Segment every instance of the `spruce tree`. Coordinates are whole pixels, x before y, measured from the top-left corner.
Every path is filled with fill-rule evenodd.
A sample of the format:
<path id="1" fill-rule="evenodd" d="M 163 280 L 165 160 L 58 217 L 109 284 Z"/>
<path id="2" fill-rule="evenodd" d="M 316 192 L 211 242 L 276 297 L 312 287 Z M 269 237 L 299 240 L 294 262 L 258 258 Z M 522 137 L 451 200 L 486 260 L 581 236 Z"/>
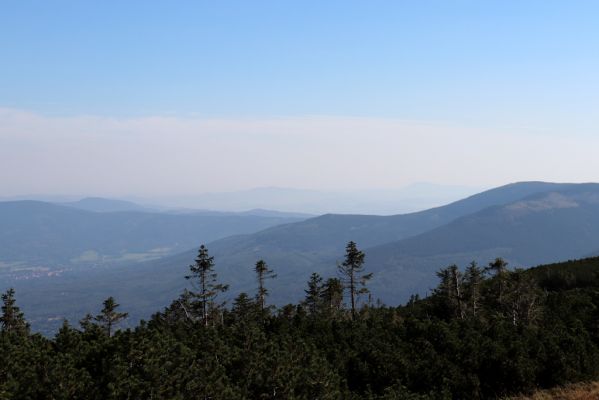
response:
<path id="1" fill-rule="evenodd" d="M 256 276 L 258 282 L 258 286 L 257 301 L 259 305 L 262 312 L 263 313 L 265 309 L 265 304 L 268 291 L 265 286 L 265 279 L 275 279 L 276 275 L 273 270 L 270 269 L 264 260 L 259 260 L 256 264 L 255 268 Z"/>
<path id="2" fill-rule="evenodd" d="M 3 332 L 14 333 L 21 335 L 27 335 L 29 331 L 29 326 L 24 317 L 24 315 L 16 304 L 15 295 L 15 290 L 11 288 L 1 296 L 3 304 L 1 309 L 2 311 L 2 316 L 0 316 L 0 325 Z"/>
<path id="3" fill-rule="evenodd" d="M 476 318 L 478 314 L 480 306 L 480 300 L 481 296 L 480 291 L 481 290 L 480 286 L 484 279 L 484 273 L 483 269 L 479 267 L 475 261 L 472 261 L 470 265 L 467 268 L 464 275 L 465 284 L 468 292 L 468 304 L 470 308 L 471 315 Z"/>
<path id="4" fill-rule="evenodd" d="M 234 300 L 232 305 L 231 314 L 236 322 L 245 323 L 256 320 L 256 316 L 257 310 L 256 303 L 245 292 L 241 292 Z"/>
<path id="5" fill-rule="evenodd" d="M 203 245 L 201 245 L 196 259 L 194 264 L 189 266 L 191 274 L 185 277 L 191 280 L 197 291 L 190 291 L 191 295 L 197 300 L 197 304 L 201 314 L 201 318 L 203 322 L 204 326 L 209 326 L 210 316 L 218 307 L 215 302 L 218 295 L 228 290 L 228 285 L 221 284 L 217 282 L 217 275 L 214 271 L 214 257 L 209 256 L 208 249 Z"/>
<path id="6" fill-rule="evenodd" d="M 521 269 L 516 269 L 512 272 L 509 272 L 507 276 L 507 283 L 504 295 L 504 301 L 509 310 L 510 318 L 513 325 L 530 325 L 539 317 L 539 302 L 542 297 L 542 293 L 539 289 L 537 284 L 531 276 Z"/>
<path id="7" fill-rule="evenodd" d="M 368 293 L 368 289 L 365 286 L 367 282 L 372 277 L 372 273 L 363 275 L 360 274 L 364 271 L 364 261 L 365 255 L 362 251 L 358 250 L 356 243 L 351 240 L 346 247 L 345 259 L 343 263 L 338 265 L 338 270 L 341 276 L 342 281 L 349 294 L 352 318 L 355 318 L 356 306 L 357 297 L 361 294 Z"/>
<path id="8" fill-rule="evenodd" d="M 308 282 L 308 289 L 305 290 L 306 296 L 304 302 L 310 314 L 315 315 L 318 311 L 323 300 L 323 290 L 322 277 L 317 273 L 312 273 Z"/>
<path id="9" fill-rule="evenodd" d="M 496 278 L 497 286 L 496 288 L 497 300 L 500 306 L 502 306 L 504 302 L 504 296 L 506 288 L 507 283 L 507 279 L 508 269 L 507 270 L 508 263 L 501 258 L 497 258 L 492 262 L 487 266 L 489 267 L 485 268 L 485 272 L 491 272 Z"/>
<path id="10" fill-rule="evenodd" d="M 162 315 L 168 323 L 196 321 L 196 317 L 193 312 L 193 297 L 189 290 L 184 289 L 183 293 L 176 299 L 167 307 Z"/>
<path id="11" fill-rule="evenodd" d="M 343 298 L 343 285 L 340 279 L 336 278 L 329 278 L 323 286 L 322 291 L 322 296 L 324 303 L 329 311 L 330 312 L 338 311 L 342 308 Z"/>
<path id="12" fill-rule="evenodd" d="M 435 291 L 445 299 L 446 305 L 450 311 L 450 313 L 459 318 L 463 319 L 465 315 L 465 311 L 463 305 L 463 301 L 462 284 L 463 278 L 461 273 L 456 265 L 451 265 L 451 266 L 441 269 L 437 274 L 441 282 Z"/>
<path id="13" fill-rule="evenodd" d="M 112 335 L 113 327 L 128 316 L 128 313 L 121 313 L 115 310 L 120 306 L 113 297 L 109 297 L 103 302 L 103 306 L 104 306 L 99 315 L 97 315 L 94 319 L 100 323 L 104 328 L 106 332 L 109 337 Z"/>

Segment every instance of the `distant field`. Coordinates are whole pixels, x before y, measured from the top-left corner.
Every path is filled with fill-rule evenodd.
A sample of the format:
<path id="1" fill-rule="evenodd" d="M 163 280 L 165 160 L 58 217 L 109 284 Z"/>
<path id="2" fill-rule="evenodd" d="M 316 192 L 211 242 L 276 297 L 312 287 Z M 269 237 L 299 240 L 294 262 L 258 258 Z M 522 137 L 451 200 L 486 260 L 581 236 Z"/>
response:
<path id="1" fill-rule="evenodd" d="M 582 383 L 571 385 L 565 387 L 541 391 L 534 393 L 533 395 L 527 396 L 512 397 L 505 400 L 582 400 L 599 399 L 599 382 L 591 382 L 589 383 Z"/>
<path id="2" fill-rule="evenodd" d="M 16 261 L 17 262 L 5 261 L 0 261 L 0 273 L 20 273 L 35 272 L 41 270 L 48 269 L 43 267 L 40 267 L 38 263 L 32 263 Z"/>

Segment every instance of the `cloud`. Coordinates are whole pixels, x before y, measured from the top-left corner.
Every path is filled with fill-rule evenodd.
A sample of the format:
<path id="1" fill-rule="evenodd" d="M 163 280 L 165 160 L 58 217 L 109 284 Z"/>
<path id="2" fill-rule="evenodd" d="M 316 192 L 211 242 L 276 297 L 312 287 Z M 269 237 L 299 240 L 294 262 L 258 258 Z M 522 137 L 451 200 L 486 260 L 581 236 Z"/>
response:
<path id="1" fill-rule="evenodd" d="M 133 194 L 142 195 L 187 194 L 268 186 L 339 189 L 397 187 L 417 181 L 485 186 L 530 179 L 561 181 L 598 181 L 599 159 L 594 154 L 599 145 L 599 138 L 537 134 L 522 128 L 504 129 L 460 126 L 422 121 L 334 116 L 311 116 L 287 118 L 261 118 L 219 119 L 152 116 L 140 118 L 115 118 L 92 116 L 54 117 L 20 110 L 0 108 L 0 195 L 13 195 L 26 193 L 122 195 Z"/>

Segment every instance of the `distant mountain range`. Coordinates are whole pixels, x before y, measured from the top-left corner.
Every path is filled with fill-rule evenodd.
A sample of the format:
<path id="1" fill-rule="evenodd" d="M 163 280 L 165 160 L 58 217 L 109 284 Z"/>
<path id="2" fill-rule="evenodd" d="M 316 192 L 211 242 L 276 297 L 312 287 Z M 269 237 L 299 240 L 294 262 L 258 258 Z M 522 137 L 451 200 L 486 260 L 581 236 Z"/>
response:
<path id="1" fill-rule="evenodd" d="M 144 206 L 134 202 L 124 200 L 95 197 L 88 197 L 76 201 L 57 203 L 55 204 L 95 212 L 111 212 L 134 211 L 141 212 L 162 213 L 183 215 L 183 214 L 199 216 L 245 216 L 275 218 L 292 219 L 307 219 L 316 215 L 296 212 L 288 212 L 258 208 L 241 211 L 219 211 L 208 209 L 186 208 L 176 208 L 161 206 Z"/>
<path id="2" fill-rule="evenodd" d="M 485 264 L 495 257 L 502 257 L 509 261 L 512 267 L 527 267 L 535 265 L 580 258 L 594 254 L 592 249 L 599 249 L 599 184 L 583 184 L 531 195 L 514 202 L 486 208 L 419 235 L 402 240 L 373 247 L 366 250 L 369 255 L 369 265 L 379 278 L 375 284 L 380 285 L 378 294 L 385 299 L 392 299 L 399 293 L 420 292 L 434 282 L 431 278 L 434 271 L 440 267 L 456 263 L 462 266 L 473 260 Z"/>
<path id="3" fill-rule="evenodd" d="M 77 202 L 60 205 L 36 201 L 22 201 L 0 202 L 0 273 L 10 271 L 26 271 L 32 268 L 50 268 L 132 262 L 153 259 L 183 251 L 217 239 L 236 234 L 255 232 L 279 224 L 301 221 L 302 216 L 273 212 L 205 214 L 201 212 L 173 214 L 147 211 L 144 207 L 128 202 L 103 199 L 85 199 Z"/>
<path id="4" fill-rule="evenodd" d="M 503 225 L 525 217 L 523 213 L 505 213 L 490 221 L 488 214 L 504 206 L 517 208 L 539 196 L 570 197 L 599 195 L 599 185 L 558 184 L 539 182 L 525 182 L 493 189 L 444 206 L 416 213 L 392 216 L 340 215 L 328 214 L 296 223 L 277 226 L 252 234 L 225 238 L 209 244 L 209 249 L 216 259 L 223 278 L 227 277 L 240 290 L 252 291 L 254 286 L 251 265 L 258 259 L 265 259 L 278 273 L 277 282 L 271 291 L 273 299 L 279 302 L 292 301 L 303 295 L 304 283 L 312 271 L 334 276 L 337 262 L 342 260 L 345 244 L 352 239 L 366 252 L 367 267 L 373 271 L 378 271 L 372 283 L 374 295 L 389 303 L 398 303 L 414 293 L 424 293 L 435 281 L 434 271 L 451 263 L 465 264 L 473 260 L 485 263 L 497 256 L 506 256 L 513 264 L 528 265 L 583 256 L 599 246 L 599 234 L 593 246 L 591 233 L 586 252 L 582 245 L 578 253 L 559 250 L 565 246 L 549 249 L 545 258 L 536 249 L 526 258 L 515 258 L 523 253 L 512 253 L 514 245 L 520 244 L 525 254 L 528 244 L 550 234 L 561 238 L 560 227 L 567 222 L 558 220 L 551 205 L 544 214 L 532 214 L 551 228 L 539 226 L 539 221 L 532 218 L 522 220 L 525 229 L 536 234 L 529 237 L 518 237 L 520 242 L 513 240 L 512 247 L 500 246 L 509 239 L 498 240 L 502 233 L 511 234 Z M 168 271 L 173 265 L 187 265 L 196 256 L 193 250 L 145 265 L 160 271 Z M 591 213 L 595 212 L 591 204 L 581 202 L 580 208 Z M 580 236 L 589 231 L 585 224 L 580 224 Z M 567 240 L 578 240 L 576 233 Z M 480 245 L 471 247 L 472 240 Z M 577 226 L 578 219 L 572 225 Z"/>
<path id="5" fill-rule="evenodd" d="M 0 201 L 34 200 L 55 203 L 98 212 L 123 211 L 156 211 L 181 213 L 193 211 L 218 212 L 245 212 L 249 210 L 276 210 L 280 212 L 306 214 L 313 216 L 327 213 L 391 215 L 422 210 L 450 203 L 480 191 L 478 188 L 450 185 L 443 185 L 421 182 L 394 189 L 332 190 L 319 190 L 273 187 L 266 187 L 227 192 L 211 192 L 193 195 L 171 195 L 140 197 L 133 196 L 121 197 L 117 200 L 95 197 L 80 198 L 76 196 L 39 195 L 0 197 Z"/>
<path id="6" fill-rule="evenodd" d="M 257 188 L 241 191 L 213 193 L 185 196 L 169 196 L 133 199 L 137 202 L 159 204 L 172 207 L 203 209 L 226 211 L 241 211 L 256 208 L 274 209 L 289 212 L 299 212 L 319 215 L 326 213 L 391 215 L 401 213 L 411 212 L 449 203 L 479 191 L 475 188 L 469 187 L 442 185 L 427 183 L 416 183 L 397 189 L 384 189 L 329 191 L 274 187 Z"/>
<path id="7" fill-rule="evenodd" d="M 116 199 L 110 199 L 98 197 L 87 197 L 76 201 L 57 203 L 60 205 L 67 206 L 83 210 L 97 212 L 113 212 L 128 211 L 151 212 L 159 211 L 154 206 L 153 208 L 142 206 L 136 203 L 128 201 Z"/>
<path id="8" fill-rule="evenodd" d="M 587 256 L 599 252 L 599 184 L 561 184 L 538 182 L 522 182 L 493 189 L 447 205 L 420 212 L 393 216 L 339 215 L 330 214 L 286 224 L 273 226 L 257 232 L 227 237 L 209 242 L 208 247 L 216 262 L 216 269 L 222 282 L 230 283 L 232 296 L 243 290 L 253 293 L 255 289 L 252 267 L 258 259 L 264 259 L 279 275 L 271 284 L 271 301 L 279 304 L 301 298 L 309 275 L 314 271 L 330 277 L 336 275 L 336 263 L 342 259 L 346 242 L 353 239 L 366 254 L 366 269 L 375 273 L 370 286 L 373 296 L 391 305 L 403 302 L 413 293 L 424 294 L 436 284 L 435 271 L 454 262 L 463 267 L 473 259 L 484 265 L 497 256 L 505 257 L 512 266 L 529 266 Z M 39 326 L 48 326 L 48 318 L 67 316 L 72 319 L 98 308 L 103 298 L 113 294 L 131 313 L 132 318 L 141 318 L 167 304 L 188 284 L 183 278 L 197 251 L 193 250 L 155 260 L 130 265 L 125 268 L 100 267 L 69 272 L 57 277 L 13 282 L 21 294 L 23 307 Z"/>

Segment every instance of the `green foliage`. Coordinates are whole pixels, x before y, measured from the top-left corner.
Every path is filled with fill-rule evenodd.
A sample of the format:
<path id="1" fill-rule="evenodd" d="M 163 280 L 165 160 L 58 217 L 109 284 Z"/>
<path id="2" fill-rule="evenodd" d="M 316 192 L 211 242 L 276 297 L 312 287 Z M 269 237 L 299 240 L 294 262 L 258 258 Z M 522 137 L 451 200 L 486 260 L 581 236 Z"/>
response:
<path id="1" fill-rule="evenodd" d="M 216 272 L 214 272 L 214 257 L 209 256 L 208 249 L 202 244 L 194 264 L 189 266 L 191 275 L 186 276 L 186 279 L 191 279 L 196 289 L 196 292 L 189 292 L 195 300 L 192 304 L 192 311 L 199 311 L 200 317 L 206 327 L 210 322 L 214 322 L 217 318 L 221 308 L 224 304 L 217 304 L 216 299 L 219 294 L 228 290 L 228 286 L 218 282 Z"/>
<path id="2" fill-rule="evenodd" d="M 339 315 L 342 309 L 343 305 L 343 295 L 344 287 L 341 280 L 337 278 L 328 278 L 322 287 L 321 293 L 323 301 L 323 312 L 331 317 Z"/>
<path id="3" fill-rule="evenodd" d="M 15 290 L 11 288 L 1 296 L 2 302 L 0 321 L 0 327 L 2 331 L 10 334 L 25 335 L 29 332 L 29 326 L 25 320 L 24 315 L 16 305 L 15 294 Z"/>
<path id="4" fill-rule="evenodd" d="M 113 331 L 113 327 L 129 315 L 126 313 L 117 312 L 116 310 L 120 305 L 116 303 L 115 299 L 112 297 L 108 297 L 103 303 L 103 308 L 100 314 L 95 317 L 94 319 L 99 322 L 104 329 L 107 335 L 111 336 Z"/>
<path id="5" fill-rule="evenodd" d="M 366 282 L 372 278 L 372 274 L 365 274 L 361 275 L 364 270 L 364 266 L 365 254 L 357 248 L 356 242 L 350 241 L 346 247 L 345 261 L 338 265 L 338 270 L 341 276 L 342 282 L 349 295 L 352 318 L 354 318 L 356 313 L 358 296 L 362 295 L 370 293 L 366 287 Z"/>
<path id="6" fill-rule="evenodd" d="M 258 284 L 258 291 L 256 299 L 260 307 L 261 312 L 264 313 L 265 311 L 266 298 L 268 295 L 268 291 L 265 285 L 265 281 L 268 279 L 273 279 L 277 277 L 273 270 L 270 269 L 264 260 L 260 260 L 256 263 L 255 268 L 256 277 Z"/>
<path id="7" fill-rule="evenodd" d="M 415 295 L 404 307 L 366 306 L 356 307 L 355 314 L 343 309 L 343 284 L 338 278 L 324 279 L 315 273 L 309 278 L 305 301 L 298 305 L 290 304 L 273 313 L 263 313 L 259 298 L 240 293 L 229 308 L 222 311 L 222 323 L 205 326 L 204 319 L 192 317 L 198 300 L 197 294 L 185 292 L 168 307 L 133 329 L 111 331 L 122 316 L 114 299 L 107 299 L 99 317 L 86 316 L 77 330 L 65 321 L 53 340 L 21 330 L 3 329 L 0 335 L 0 399 L 132 399 L 361 399 L 384 400 L 491 399 L 577 381 L 598 379 L 599 373 L 599 258 L 527 270 L 509 270 L 496 261 L 491 277 L 474 263 L 463 271 L 454 265 L 439 272 L 440 283 L 432 295 L 421 300 Z M 4 296 L 3 321 L 24 322 L 11 292 Z M 204 251 L 196 265 L 213 267 L 213 259 Z"/>
<path id="8" fill-rule="evenodd" d="M 308 282 L 308 287 L 305 291 L 306 294 L 304 304 L 311 315 L 315 315 L 321 310 L 323 301 L 323 290 L 322 277 L 317 273 L 312 273 Z"/>

